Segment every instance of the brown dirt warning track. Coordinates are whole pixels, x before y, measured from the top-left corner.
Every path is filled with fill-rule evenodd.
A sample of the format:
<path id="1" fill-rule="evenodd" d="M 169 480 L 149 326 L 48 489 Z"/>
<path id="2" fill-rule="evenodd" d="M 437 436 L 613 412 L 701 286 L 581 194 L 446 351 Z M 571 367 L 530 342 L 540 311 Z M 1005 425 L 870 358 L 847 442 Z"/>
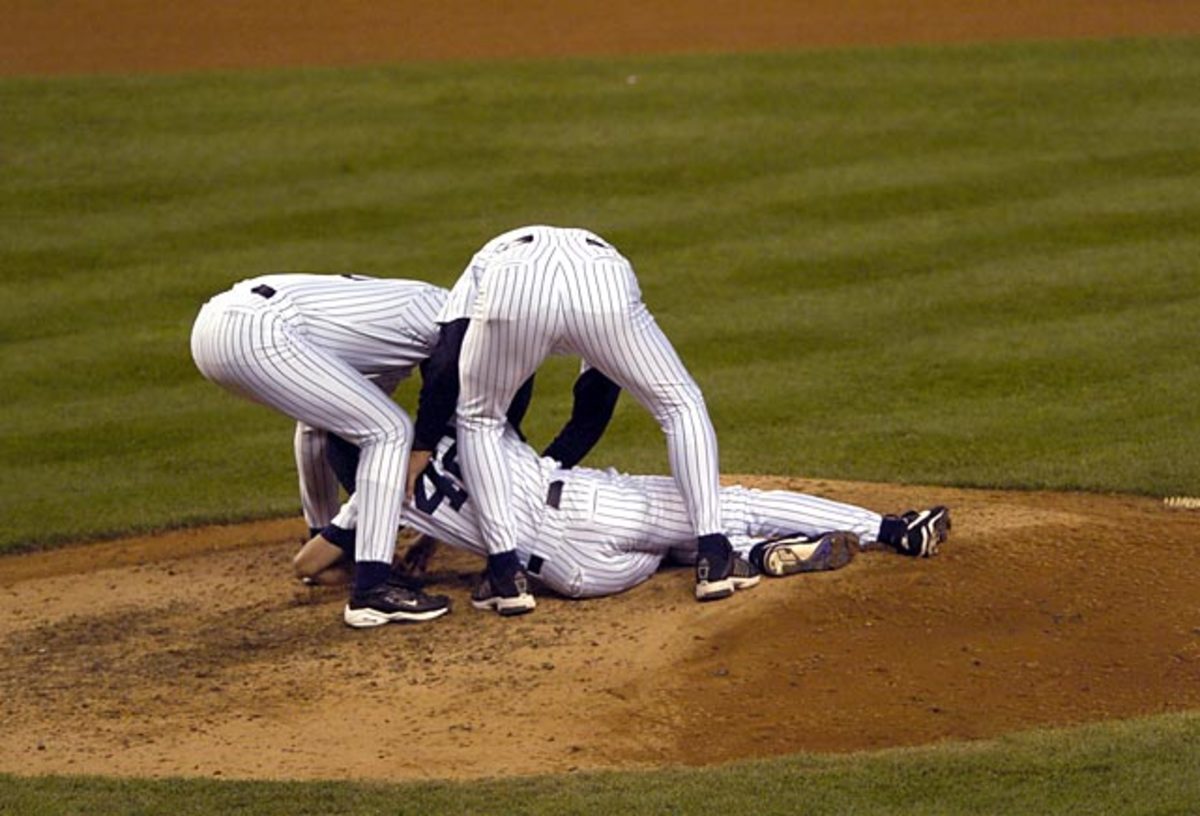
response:
<path id="1" fill-rule="evenodd" d="M 454 612 L 432 623 L 359 632 L 341 625 L 342 590 L 302 588 L 289 578 L 289 561 L 304 531 L 300 519 L 194 530 L 0 559 L 0 772 L 245 778 L 454 778 L 715 762 L 804 751 L 844 751 L 994 736 L 1008 731 L 1200 708 L 1200 514 L 1135 497 L 958 490 L 745 476 L 728 481 L 804 490 L 890 512 L 937 502 L 952 506 L 955 528 L 942 556 L 920 561 L 882 553 L 867 553 L 842 571 L 774 580 L 715 605 L 692 601 L 690 572 L 676 568 L 621 596 L 585 602 L 543 598 L 534 614 L 507 621 L 469 608 L 468 581 L 481 565 L 471 557 L 444 550 L 433 564 L 435 587 L 453 596 Z M 734 50 L 973 40 L 1197 34 L 1200 21 L 1190 0 L 1074 0 L 980 4 L 965 0 L 637 3 L 621 0 L 522 4 L 378 2 L 189 4 L 125 0 L 16 0 L 0 30 L 0 73 L 33 75 L 178 71 L 288 65 L 343 65 L 408 60 Z"/>

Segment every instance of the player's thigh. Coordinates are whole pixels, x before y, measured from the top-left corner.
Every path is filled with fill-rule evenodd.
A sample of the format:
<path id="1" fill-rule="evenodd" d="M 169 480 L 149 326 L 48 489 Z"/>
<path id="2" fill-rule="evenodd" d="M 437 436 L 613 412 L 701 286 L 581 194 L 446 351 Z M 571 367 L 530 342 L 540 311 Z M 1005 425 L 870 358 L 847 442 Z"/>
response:
<path id="1" fill-rule="evenodd" d="M 626 591 L 639 585 L 654 575 L 660 567 L 663 557 L 662 553 L 635 551 L 633 552 L 610 552 L 603 560 L 590 559 L 581 564 L 581 589 L 575 597 L 583 598 L 611 595 Z"/>
<path id="2" fill-rule="evenodd" d="M 411 421 L 403 410 L 371 381 L 340 358 L 310 343 L 293 332 L 287 332 L 276 346 L 273 354 L 245 370 L 242 376 L 242 384 L 253 392 L 256 400 L 308 425 L 330 431 L 358 444 L 387 439 L 403 439 L 411 436 Z"/>
<path id="3" fill-rule="evenodd" d="M 460 380 L 459 413 L 466 418 L 477 416 L 503 416 L 512 398 L 521 385 L 548 356 L 552 339 L 544 334 L 536 324 L 506 319 L 477 320 L 472 318 L 465 335 L 459 362 Z"/>
<path id="4" fill-rule="evenodd" d="M 644 550 L 665 552 L 673 546 L 694 537 L 685 503 L 673 478 L 664 476 L 632 476 L 611 471 L 582 471 L 575 479 L 589 477 L 594 496 L 588 518 L 574 522 L 572 533 L 581 539 L 617 552 L 640 551 Z"/>
<path id="5" fill-rule="evenodd" d="M 644 305 L 639 302 L 632 305 L 627 312 L 594 320 L 597 326 L 577 334 L 576 348 L 582 356 L 629 392 L 632 396 L 658 417 L 698 403 L 703 400 L 700 390 L 675 348 Z"/>

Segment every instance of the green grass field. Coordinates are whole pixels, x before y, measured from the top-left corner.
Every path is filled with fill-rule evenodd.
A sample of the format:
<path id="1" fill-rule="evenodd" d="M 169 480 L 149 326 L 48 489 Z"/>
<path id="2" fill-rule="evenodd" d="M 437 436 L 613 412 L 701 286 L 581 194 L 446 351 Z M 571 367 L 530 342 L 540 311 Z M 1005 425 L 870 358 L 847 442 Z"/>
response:
<path id="1" fill-rule="evenodd" d="M 200 378 L 188 357 L 189 324 L 203 299 L 241 277 L 278 269 L 345 271 L 452 282 L 477 245 L 506 228 L 528 222 L 587 225 L 609 237 L 636 263 L 647 300 L 704 387 L 721 437 L 724 470 L 956 485 L 1072 488 L 1166 494 L 1200 492 L 1200 458 L 1177 455 L 1200 447 L 1200 358 L 1193 342 L 1200 319 L 1199 222 L 1200 44 L 1187 40 L 803 53 L 791 55 L 431 66 L 171 77 L 0 82 L 3 234 L 0 238 L 3 464 L 1 549 L 197 522 L 295 513 L 288 420 L 229 396 Z M 657 429 L 640 408 L 626 403 L 594 460 L 642 470 L 666 468 Z M 570 367 L 564 363 L 545 376 L 530 421 L 535 439 L 548 439 L 564 414 Z"/>
<path id="2" fill-rule="evenodd" d="M 1076 489 L 1162 495 L 1200 493 L 1200 289 L 1200 41 L 1186 39 L 400 67 L 181 76 L 0 81 L 0 383 L 0 552 L 189 524 L 297 514 L 289 420 L 226 394 L 197 375 L 187 351 L 190 323 L 203 299 L 241 278 L 272 270 L 350 271 L 452 282 L 475 249 L 495 233 L 528 222 L 588 226 L 615 242 L 636 265 L 647 302 L 703 386 L 721 439 L 723 470 L 946 485 Z M 196 783 L 24 782 L 0 782 L 2 812 L 93 812 L 188 812 Z M 1193 719 L 1155 761 L 1125 765 L 1124 740 L 1099 736 L 1120 772 L 1111 789 L 1078 782 L 1093 808 L 1039 807 L 1038 812 L 1189 813 L 1198 809 L 1194 778 L 1171 804 L 1149 798 L 1147 780 L 1197 753 Z M 804 812 L 938 813 L 1023 811 L 973 797 L 988 769 L 963 769 L 949 756 L 975 756 L 970 748 L 920 754 L 923 771 L 964 790 L 957 806 L 881 792 L 891 810 L 861 792 L 855 762 L 835 763 L 846 807 L 822 812 L 818 796 L 803 799 Z M 204 788 L 224 812 L 267 812 L 272 795 L 332 796 L 330 808 L 288 812 L 384 812 L 402 789 L 235 785 Z M 665 471 L 665 445 L 647 414 L 627 400 L 590 462 Z M 572 363 L 556 360 L 541 378 L 528 425 L 535 442 L 548 440 L 564 417 Z M 1053 789 L 1054 770 L 1038 750 L 1019 751 L 991 790 Z M 658 777 L 620 777 L 615 795 L 656 802 L 647 812 L 688 812 L 652 796 Z M 557 802 L 554 781 L 531 812 L 588 812 L 596 794 Z M 807 786 L 826 779 L 824 760 L 797 759 L 794 770 Z M 422 812 L 457 810 L 465 791 L 449 785 Z M 762 800 L 728 800 L 729 809 L 764 813 Z M 679 786 L 696 789 L 708 777 L 681 775 Z M 40 811 L 28 802 L 84 802 Z"/>

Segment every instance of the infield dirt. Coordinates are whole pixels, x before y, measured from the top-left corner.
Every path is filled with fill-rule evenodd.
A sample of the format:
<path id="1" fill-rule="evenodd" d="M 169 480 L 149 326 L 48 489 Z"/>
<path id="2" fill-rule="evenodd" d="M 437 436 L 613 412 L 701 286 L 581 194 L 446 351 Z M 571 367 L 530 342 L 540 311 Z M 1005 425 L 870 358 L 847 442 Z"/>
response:
<path id="1" fill-rule="evenodd" d="M 0 560 L 0 704 L 4 725 L 0 772 L 275 778 L 408 778 L 468 777 L 705 763 L 806 751 L 841 751 L 995 736 L 1009 731 L 1200 708 L 1200 546 L 1197 511 L 1172 510 L 1149 498 L 954 490 L 745 476 L 727 481 L 804 490 L 890 512 L 939 502 L 952 506 L 955 528 L 942 556 L 925 561 L 872 552 L 838 572 L 771 580 L 720 604 L 697 604 L 687 569 L 668 570 L 630 593 L 591 602 L 543 598 L 535 614 L 507 621 L 469 608 L 467 582 L 481 564 L 445 550 L 433 564 L 436 588 L 453 596 L 455 612 L 432 623 L 356 632 L 341 625 L 342 590 L 302 588 L 289 578 L 289 561 L 304 531 L 300 518 L 81 546 Z M 1190 0 L 1075 0 L 981 4 L 961 0 L 808 2 L 576 3 L 568 20 L 552 2 L 519 3 L 499 16 L 477 0 L 438 3 L 227 4 L 199 15 L 200 4 L 72 0 L 51 4 L 21 0 L 0 29 L 0 72 L 11 74 L 162 71 L 310 64 L 335 65 L 408 59 L 523 57 L 664 51 L 720 51 L 907 42 L 1198 33 L 1200 21 Z"/>

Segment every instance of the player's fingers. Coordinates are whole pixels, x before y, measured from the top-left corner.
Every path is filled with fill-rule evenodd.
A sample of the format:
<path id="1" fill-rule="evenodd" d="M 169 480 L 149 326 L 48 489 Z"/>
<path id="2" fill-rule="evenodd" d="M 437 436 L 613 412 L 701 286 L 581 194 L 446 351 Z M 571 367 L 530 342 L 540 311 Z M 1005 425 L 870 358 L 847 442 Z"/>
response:
<path id="1" fill-rule="evenodd" d="M 423 535 L 407 549 L 404 558 L 404 564 L 411 575 L 419 575 L 426 572 L 430 561 L 436 550 L 438 543 L 436 539 L 427 535 Z"/>

